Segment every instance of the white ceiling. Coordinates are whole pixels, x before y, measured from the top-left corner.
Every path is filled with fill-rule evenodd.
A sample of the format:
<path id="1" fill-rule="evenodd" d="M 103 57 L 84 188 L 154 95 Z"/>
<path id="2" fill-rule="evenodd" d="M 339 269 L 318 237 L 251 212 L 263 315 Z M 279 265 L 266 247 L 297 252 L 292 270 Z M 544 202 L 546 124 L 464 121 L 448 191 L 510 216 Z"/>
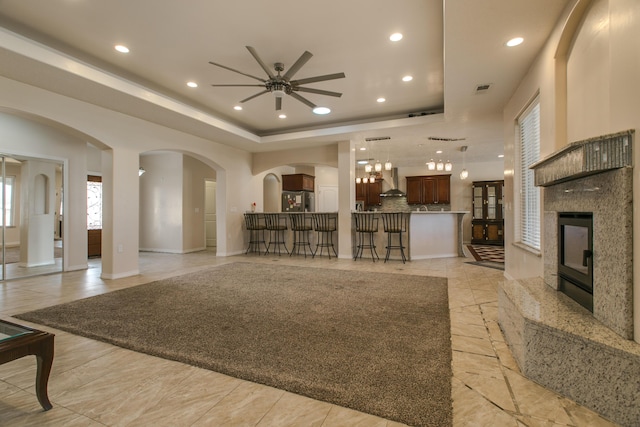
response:
<path id="1" fill-rule="evenodd" d="M 467 161 L 495 161 L 503 148 L 502 108 L 528 69 L 568 0 L 322 0 L 237 1 L 191 0 L 187 2 L 148 0 L 0 0 L 0 71 L 1 75 L 253 152 L 269 151 L 353 139 L 366 146 L 365 138 L 387 136 L 392 139 L 368 144 L 373 153 L 363 156 L 389 158 L 398 166 L 420 166 L 440 148 L 453 162 L 461 162 L 460 145 L 468 145 Z M 261 91 L 260 87 L 214 87 L 210 84 L 260 84 L 257 80 L 208 64 L 212 61 L 260 78 L 268 77 L 245 47 L 253 46 L 269 69 L 276 62 L 283 62 L 286 70 L 307 50 L 314 55 L 295 75 L 294 80 L 344 71 L 346 78 L 303 85 L 307 87 L 343 93 L 339 97 L 297 92 L 315 104 L 332 108 L 329 116 L 315 116 L 308 106 L 286 95 L 282 103 L 287 119 L 278 119 L 273 94 L 265 94 L 242 104 L 242 112 L 232 109 L 241 100 Z M 525 37 L 524 44 L 510 49 L 503 44 L 515 35 Z M 115 43 L 127 45 L 132 51 L 123 55 L 114 50 Z M 405 38 L 395 44 L 388 39 L 392 32 L 402 32 Z M 492 84 L 487 93 L 475 94 L 478 84 Z M 466 139 L 454 142 L 430 141 L 429 137 Z M 24 40 L 16 35 L 27 37 L 31 48 L 24 50 Z M 186 87 L 187 80 L 199 83 L 199 88 Z M 58 62 L 50 56 L 52 49 L 60 53 Z M 400 80 L 407 74 L 414 76 L 409 84 Z M 376 103 L 378 97 L 386 98 L 386 103 Z"/>

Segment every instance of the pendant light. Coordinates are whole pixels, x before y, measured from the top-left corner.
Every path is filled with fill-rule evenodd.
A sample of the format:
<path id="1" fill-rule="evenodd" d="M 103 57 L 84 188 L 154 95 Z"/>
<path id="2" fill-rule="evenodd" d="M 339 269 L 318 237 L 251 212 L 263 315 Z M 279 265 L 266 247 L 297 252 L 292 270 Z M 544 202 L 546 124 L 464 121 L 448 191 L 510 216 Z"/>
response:
<path id="1" fill-rule="evenodd" d="M 452 169 L 452 164 L 448 159 L 447 161 L 444 165 L 445 172 L 446 171 L 451 171 Z"/>
<path id="2" fill-rule="evenodd" d="M 387 160 L 384 165 L 384 169 L 387 171 L 393 170 L 392 169 L 392 164 L 389 159 L 389 148 L 387 151 Z"/>
<path id="3" fill-rule="evenodd" d="M 463 168 L 461 172 L 460 173 L 460 180 L 464 180 L 469 177 L 468 176 L 468 172 L 466 169 L 466 156 L 467 146 L 463 146 L 459 149 L 463 154 Z"/>
<path id="4" fill-rule="evenodd" d="M 433 159 L 430 159 L 430 161 L 426 163 L 428 170 L 432 171 L 436 169 L 436 164 Z"/>
<path id="5" fill-rule="evenodd" d="M 361 177 L 356 177 L 356 181 L 355 179 L 356 184 L 360 184 L 362 180 Z"/>
<path id="6" fill-rule="evenodd" d="M 382 165 L 378 159 L 375 164 L 375 168 L 374 166 L 376 172 L 381 172 L 382 170 Z"/>
<path id="7" fill-rule="evenodd" d="M 444 169 L 444 163 L 440 159 L 436 165 L 436 170 L 439 171 L 443 171 Z"/>
<path id="8" fill-rule="evenodd" d="M 365 164 L 365 171 L 366 173 L 370 173 L 372 172 L 372 168 L 371 164 L 367 164 L 366 166 Z"/>

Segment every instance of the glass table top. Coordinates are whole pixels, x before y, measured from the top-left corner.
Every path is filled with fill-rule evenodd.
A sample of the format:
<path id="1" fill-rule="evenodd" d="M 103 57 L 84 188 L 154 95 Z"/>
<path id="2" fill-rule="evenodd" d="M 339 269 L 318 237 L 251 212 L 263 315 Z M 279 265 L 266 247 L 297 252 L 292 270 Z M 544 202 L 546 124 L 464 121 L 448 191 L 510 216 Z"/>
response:
<path id="1" fill-rule="evenodd" d="M 1 342 L 24 335 L 29 334 L 35 332 L 31 329 L 27 328 L 21 326 L 0 321 L 0 342 Z"/>

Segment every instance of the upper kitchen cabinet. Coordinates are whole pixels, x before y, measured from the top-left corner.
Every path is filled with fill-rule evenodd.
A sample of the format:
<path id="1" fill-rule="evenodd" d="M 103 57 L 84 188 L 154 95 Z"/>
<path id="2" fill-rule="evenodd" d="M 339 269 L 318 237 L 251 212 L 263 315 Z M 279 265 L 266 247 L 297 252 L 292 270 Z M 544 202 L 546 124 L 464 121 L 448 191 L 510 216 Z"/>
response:
<path id="1" fill-rule="evenodd" d="M 364 209 L 366 210 L 377 207 L 381 204 L 381 199 L 380 195 L 382 191 L 382 181 L 377 180 L 372 183 L 356 183 L 356 201 L 362 201 L 364 205 Z"/>
<path id="2" fill-rule="evenodd" d="M 314 192 L 315 177 L 310 175 L 304 174 L 292 174 L 288 175 L 282 175 L 282 191 L 307 191 Z"/>
<path id="3" fill-rule="evenodd" d="M 450 180 L 451 174 L 447 175 L 440 175 L 420 176 L 406 177 L 407 183 L 407 193 L 406 195 L 408 204 L 450 204 Z"/>

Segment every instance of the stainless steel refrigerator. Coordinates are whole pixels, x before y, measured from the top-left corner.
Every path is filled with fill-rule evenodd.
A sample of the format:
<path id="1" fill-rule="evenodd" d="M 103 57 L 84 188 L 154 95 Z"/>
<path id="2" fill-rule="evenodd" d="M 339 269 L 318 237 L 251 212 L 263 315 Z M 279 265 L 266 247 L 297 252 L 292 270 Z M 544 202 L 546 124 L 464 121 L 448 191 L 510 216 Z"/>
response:
<path id="1" fill-rule="evenodd" d="M 315 212 L 315 196 L 313 192 L 303 191 L 282 191 L 282 212 Z"/>

